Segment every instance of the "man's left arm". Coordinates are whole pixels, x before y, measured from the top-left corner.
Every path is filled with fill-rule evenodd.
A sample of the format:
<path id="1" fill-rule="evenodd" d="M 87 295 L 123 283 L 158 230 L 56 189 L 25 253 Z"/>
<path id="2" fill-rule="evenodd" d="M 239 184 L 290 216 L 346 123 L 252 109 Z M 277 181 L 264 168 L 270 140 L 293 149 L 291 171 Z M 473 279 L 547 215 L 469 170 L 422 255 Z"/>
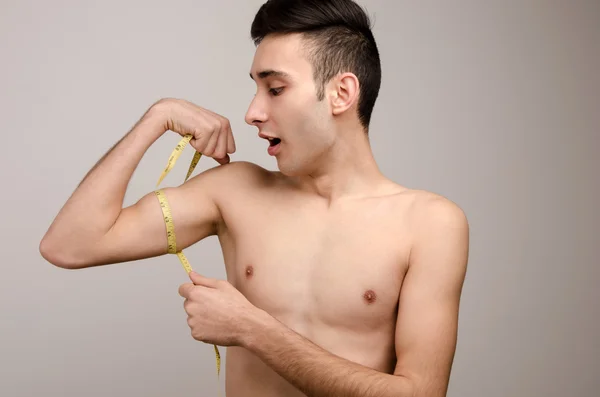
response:
<path id="1" fill-rule="evenodd" d="M 400 294 L 396 334 L 397 365 L 394 374 L 385 374 L 334 355 L 311 342 L 266 313 L 249 334 L 253 337 L 245 342 L 245 346 L 290 383 L 310 397 L 330 397 L 334 396 L 355 397 L 442 397 L 446 395 L 456 344 L 459 302 L 466 271 L 468 251 L 468 224 L 463 212 L 454 204 L 442 198 L 430 201 L 416 212 L 421 214 L 415 218 L 415 240 L 410 255 L 409 266 Z"/>

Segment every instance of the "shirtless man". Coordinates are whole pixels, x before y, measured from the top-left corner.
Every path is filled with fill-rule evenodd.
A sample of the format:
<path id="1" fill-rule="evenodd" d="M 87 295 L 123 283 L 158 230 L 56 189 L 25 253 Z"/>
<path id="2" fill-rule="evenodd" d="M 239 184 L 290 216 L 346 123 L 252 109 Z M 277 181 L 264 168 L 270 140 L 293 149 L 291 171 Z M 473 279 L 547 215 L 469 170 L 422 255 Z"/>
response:
<path id="1" fill-rule="evenodd" d="M 272 172 L 247 162 L 230 162 L 235 146 L 228 120 L 185 100 L 163 99 L 154 104 L 131 130 L 91 169 L 56 217 L 40 245 L 42 256 L 56 266 L 73 269 L 132 261 L 167 254 L 165 226 L 156 196 L 152 191 L 128 208 L 121 208 L 128 183 L 144 152 L 168 129 L 182 135 L 193 134 L 192 147 L 222 164 L 194 177 L 179 187 L 164 189 L 173 213 L 178 249 L 183 249 L 209 236 L 219 236 L 228 280 L 212 280 L 196 274 L 179 289 L 194 339 L 227 347 L 226 386 L 227 396 L 445 397 L 456 346 L 459 303 L 468 257 L 468 225 L 464 214 L 456 204 L 438 195 L 401 186 L 381 175 L 371 152 L 367 132 L 380 81 L 379 57 L 366 14 L 351 0 L 271 1 L 261 7 L 251 28 L 257 46 L 250 73 L 258 88 L 244 119 L 258 128 L 259 136 L 270 140 L 269 154 L 276 156 L 279 172 Z M 324 29 L 305 34 L 301 32 L 319 26 Z"/>

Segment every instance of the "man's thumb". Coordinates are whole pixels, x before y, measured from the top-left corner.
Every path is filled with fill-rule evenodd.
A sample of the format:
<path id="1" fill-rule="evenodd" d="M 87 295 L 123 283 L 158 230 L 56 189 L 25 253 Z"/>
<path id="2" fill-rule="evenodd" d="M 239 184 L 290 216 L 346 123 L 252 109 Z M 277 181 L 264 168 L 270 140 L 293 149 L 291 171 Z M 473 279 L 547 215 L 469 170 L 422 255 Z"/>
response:
<path id="1" fill-rule="evenodd" d="M 211 279 L 203 276 L 193 271 L 189 273 L 189 274 L 191 281 L 196 285 L 210 287 L 214 288 L 216 280 Z"/>
<path id="2" fill-rule="evenodd" d="M 224 158 L 214 158 L 219 164 L 224 165 L 229 163 L 230 162 L 230 158 L 228 154 L 226 154 Z"/>

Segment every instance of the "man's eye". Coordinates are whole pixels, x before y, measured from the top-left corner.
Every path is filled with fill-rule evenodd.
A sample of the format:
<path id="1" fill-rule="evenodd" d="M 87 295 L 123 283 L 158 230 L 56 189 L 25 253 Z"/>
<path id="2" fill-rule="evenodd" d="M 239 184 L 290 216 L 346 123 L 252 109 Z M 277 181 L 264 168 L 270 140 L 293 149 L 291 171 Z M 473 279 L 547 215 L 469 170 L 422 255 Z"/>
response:
<path id="1" fill-rule="evenodd" d="M 272 95 L 277 96 L 283 91 L 283 87 L 279 87 L 281 88 L 273 88 L 268 91 L 272 94 Z"/>

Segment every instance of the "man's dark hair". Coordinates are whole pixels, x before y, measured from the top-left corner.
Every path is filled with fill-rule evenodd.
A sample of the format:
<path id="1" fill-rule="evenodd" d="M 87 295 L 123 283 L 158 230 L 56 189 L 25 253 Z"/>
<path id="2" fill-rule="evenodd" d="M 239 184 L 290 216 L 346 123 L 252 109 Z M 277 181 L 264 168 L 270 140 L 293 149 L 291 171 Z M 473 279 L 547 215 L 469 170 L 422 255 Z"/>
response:
<path id="1" fill-rule="evenodd" d="M 371 116 L 379 92 L 381 81 L 381 69 L 378 49 L 372 32 L 370 19 L 364 10 L 352 0 L 269 0 L 260 7 L 251 26 L 251 36 L 256 46 L 269 34 L 281 34 L 300 33 L 306 41 L 306 54 L 314 69 L 314 78 L 317 88 L 318 100 L 323 100 L 325 85 L 338 73 L 351 72 L 357 76 L 360 86 L 360 94 L 358 102 L 358 118 L 367 132 Z"/>

